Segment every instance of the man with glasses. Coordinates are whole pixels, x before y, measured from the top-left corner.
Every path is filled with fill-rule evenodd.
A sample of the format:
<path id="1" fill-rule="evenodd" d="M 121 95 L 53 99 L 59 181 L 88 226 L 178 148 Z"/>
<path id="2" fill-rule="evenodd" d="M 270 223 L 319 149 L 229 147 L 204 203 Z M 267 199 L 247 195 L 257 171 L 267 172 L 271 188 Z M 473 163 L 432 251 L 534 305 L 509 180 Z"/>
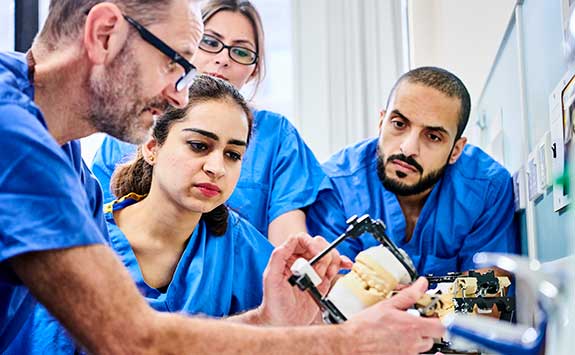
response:
<path id="1" fill-rule="evenodd" d="M 12 342 L 22 327 L 33 320 L 30 315 L 38 300 L 61 322 L 80 345 L 91 353 L 294 353 L 349 353 L 356 349 L 367 349 L 366 353 L 390 353 L 423 351 L 431 345 L 430 339 L 441 335 L 443 329 L 437 321 L 415 318 L 401 311 L 416 301 L 427 286 L 422 280 L 387 302 L 379 304 L 344 325 L 301 328 L 275 327 L 255 327 L 238 323 L 281 325 L 297 323 L 315 310 L 314 302 L 285 283 L 289 264 L 298 256 L 310 258 L 326 243 L 306 236 L 293 237 L 274 251 L 264 279 L 264 302 L 260 308 L 236 317 L 235 322 L 192 318 L 174 314 L 161 314 L 153 311 L 139 294 L 130 276 L 106 243 L 100 189 L 81 159 L 78 139 L 100 131 L 133 143 L 141 142 L 153 122 L 153 115 L 161 114 L 168 106 L 184 107 L 188 102 L 187 89 L 194 69 L 186 60 L 192 56 L 202 34 L 197 2 L 188 0 L 120 0 L 105 2 L 94 0 L 52 0 L 45 26 L 28 54 L 0 53 L 0 136 L 5 147 L 0 162 L 0 352 L 26 353 L 26 348 L 12 349 Z M 316 265 L 318 273 L 328 281 L 343 262 L 335 252 Z M 389 342 L 397 334 L 407 334 L 404 342 Z"/>

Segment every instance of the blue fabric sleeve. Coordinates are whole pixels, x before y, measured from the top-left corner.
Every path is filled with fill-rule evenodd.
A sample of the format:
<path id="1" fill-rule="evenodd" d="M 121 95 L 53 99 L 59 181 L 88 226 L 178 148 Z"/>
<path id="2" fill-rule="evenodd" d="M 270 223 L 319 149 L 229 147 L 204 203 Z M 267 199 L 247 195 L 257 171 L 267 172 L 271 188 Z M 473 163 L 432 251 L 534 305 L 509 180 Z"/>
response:
<path id="1" fill-rule="evenodd" d="M 269 241 L 254 227 L 237 215 L 233 214 L 233 218 L 229 218 L 234 225 L 228 227 L 234 229 L 234 252 L 235 260 L 233 272 L 233 281 L 234 283 L 230 308 L 230 315 L 235 314 L 252 309 L 260 305 L 263 297 L 263 274 L 269 260 L 273 247 Z"/>
<path id="2" fill-rule="evenodd" d="M 3 104 L 0 108 L 0 117 L 3 121 L 0 127 L 0 140 L 5 144 L 0 164 L 0 263 L 19 254 L 35 251 L 66 248 L 82 245 L 105 242 L 103 235 L 94 222 L 86 192 L 79 182 L 79 177 L 62 150 L 37 119 L 30 112 L 19 106 Z"/>
<path id="3" fill-rule="evenodd" d="M 459 270 L 463 271 L 476 269 L 473 259 L 474 254 L 480 252 L 519 253 L 519 239 L 517 226 L 514 219 L 514 205 L 512 181 L 508 173 L 500 174 L 494 179 L 490 183 L 484 210 L 481 216 L 476 222 L 472 232 L 465 239 L 458 258 Z"/>
<path id="4" fill-rule="evenodd" d="M 122 142 L 117 139 L 110 136 L 106 135 L 100 147 L 94 157 L 92 164 L 92 171 L 102 186 L 104 197 L 104 203 L 108 203 L 116 199 L 110 188 L 111 178 L 117 164 L 124 162 L 128 159 L 130 159 L 136 151 L 137 145 Z"/>
<path id="5" fill-rule="evenodd" d="M 334 187 L 320 192 L 317 199 L 306 211 L 306 222 L 309 233 L 314 236 L 319 235 L 323 237 L 330 243 L 346 231 L 347 227 L 346 221 L 350 216 L 346 216 L 342 201 L 337 190 Z M 353 239 L 348 238 L 337 246 L 337 250 L 342 254 L 347 256 L 353 261 L 356 255 L 364 249 L 361 237 Z"/>
<path id="6" fill-rule="evenodd" d="M 286 127 L 283 131 L 283 136 L 280 140 L 281 144 L 277 152 L 271 185 L 270 199 L 268 215 L 268 224 L 281 215 L 287 212 L 308 206 L 315 201 L 318 193 L 324 186 L 326 177 L 319 163 L 309 148 L 305 143 L 296 130 L 285 118 L 284 120 Z"/>

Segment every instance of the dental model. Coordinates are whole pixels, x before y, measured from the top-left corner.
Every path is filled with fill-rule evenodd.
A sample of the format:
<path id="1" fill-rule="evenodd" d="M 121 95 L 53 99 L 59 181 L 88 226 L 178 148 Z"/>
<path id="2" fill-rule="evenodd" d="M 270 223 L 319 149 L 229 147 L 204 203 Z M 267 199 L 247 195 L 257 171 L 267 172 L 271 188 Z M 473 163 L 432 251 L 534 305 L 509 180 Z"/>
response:
<path id="1" fill-rule="evenodd" d="M 350 272 L 338 280 L 328 295 L 328 299 L 348 318 L 354 314 L 376 303 L 389 297 L 398 284 L 408 284 L 411 280 L 408 272 L 398 259 L 386 248 L 382 246 L 376 246 L 363 251 L 357 255 L 356 260 Z M 410 260 L 404 252 L 400 249 L 406 260 Z"/>

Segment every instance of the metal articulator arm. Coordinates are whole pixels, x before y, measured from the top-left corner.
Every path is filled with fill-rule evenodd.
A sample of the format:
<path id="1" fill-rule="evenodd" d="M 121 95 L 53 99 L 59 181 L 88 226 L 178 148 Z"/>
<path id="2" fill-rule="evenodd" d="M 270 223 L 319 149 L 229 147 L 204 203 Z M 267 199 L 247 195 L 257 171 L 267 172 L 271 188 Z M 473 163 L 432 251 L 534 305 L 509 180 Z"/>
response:
<path id="1" fill-rule="evenodd" d="M 299 288 L 303 291 L 308 291 L 320 308 L 324 314 L 324 319 L 330 323 L 341 323 L 347 320 L 346 318 L 329 299 L 325 298 L 319 291 L 317 287 L 322 281 L 313 268 L 314 264 L 347 238 L 356 238 L 366 233 L 370 233 L 396 257 L 402 264 L 408 272 L 412 280 L 417 279 L 417 273 L 413 266 L 405 260 L 405 257 L 394 244 L 385 233 L 386 226 L 381 221 L 371 219 L 367 214 L 361 217 L 353 216 L 346 221 L 348 225 L 346 232 L 341 235 L 320 253 L 308 262 L 303 259 L 299 259 L 292 265 L 291 270 L 293 274 L 289 279 L 290 284 Z"/>

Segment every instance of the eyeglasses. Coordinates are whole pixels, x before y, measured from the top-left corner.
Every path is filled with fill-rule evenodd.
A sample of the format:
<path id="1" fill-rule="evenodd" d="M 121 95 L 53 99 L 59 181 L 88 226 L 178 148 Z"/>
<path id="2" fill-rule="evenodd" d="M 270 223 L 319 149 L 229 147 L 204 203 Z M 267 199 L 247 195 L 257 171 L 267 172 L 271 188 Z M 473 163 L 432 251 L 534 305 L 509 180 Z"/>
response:
<path id="1" fill-rule="evenodd" d="M 189 86 L 192 82 L 196 74 L 196 68 L 190 62 L 149 31 L 142 25 L 132 18 L 126 15 L 123 15 L 126 20 L 138 31 L 143 40 L 144 40 L 160 51 L 174 62 L 180 65 L 184 70 L 184 74 L 180 77 L 176 83 L 176 91 L 181 91 Z"/>
<path id="2" fill-rule="evenodd" d="M 258 54 L 254 51 L 244 47 L 238 46 L 230 46 L 226 45 L 220 40 L 214 37 L 208 35 L 204 35 L 200 43 L 199 48 L 207 52 L 216 54 L 220 52 L 225 49 L 228 49 L 228 54 L 231 59 L 236 62 L 243 65 L 251 65 L 257 62 L 258 58 Z"/>

